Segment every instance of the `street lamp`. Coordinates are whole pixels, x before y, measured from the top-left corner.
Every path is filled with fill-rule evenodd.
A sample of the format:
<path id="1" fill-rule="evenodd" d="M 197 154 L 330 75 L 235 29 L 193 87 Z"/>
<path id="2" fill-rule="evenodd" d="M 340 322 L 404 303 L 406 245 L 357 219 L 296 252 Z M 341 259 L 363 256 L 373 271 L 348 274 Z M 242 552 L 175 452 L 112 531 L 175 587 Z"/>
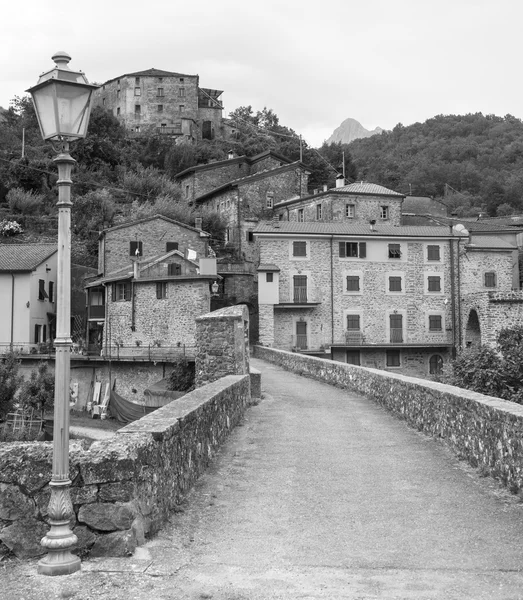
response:
<path id="1" fill-rule="evenodd" d="M 56 64 L 54 68 L 40 76 L 38 83 L 27 91 L 31 93 L 43 139 L 52 143 L 57 155 L 53 160 L 58 166 L 58 263 L 57 286 L 57 327 L 54 345 L 56 350 L 53 446 L 53 470 L 50 484 L 51 494 L 48 509 L 50 529 L 41 543 L 49 552 L 38 564 L 38 572 L 47 575 L 63 575 L 78 571 L 81 566 L 80 559 L 71 553 L 71 549 L 78 541 L 70 526 L 70 520 L 74 513 L 70 496 L 69 461 L 69 400 L 70 378 L 70 352 L 72 341 L 70 336 L 71 252 L 71 181 L 70 177 L 75 160 L 69 155 L 69 142 L 86 137 L 90 113 L 92 94 L 98 86 L 90 85 L 83 73 L 70 70 L 68 64 L 71 58 L 66 52 L 57 52 L 52 58 Z"/>

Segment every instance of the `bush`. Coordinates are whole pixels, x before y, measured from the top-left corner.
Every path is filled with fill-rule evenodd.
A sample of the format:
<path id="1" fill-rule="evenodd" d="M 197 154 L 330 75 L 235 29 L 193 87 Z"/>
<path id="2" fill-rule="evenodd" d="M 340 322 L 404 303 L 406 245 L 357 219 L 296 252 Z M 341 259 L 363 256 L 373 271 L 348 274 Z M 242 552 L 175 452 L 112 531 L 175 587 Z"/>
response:
<path id="1" fill-rule="evenodd" d="M 0 420 L 5 419 L 8 413 L 12 412 L 16 393 L 23 379 L 21 375 L 18 375 L 19 364 L 18 355 L 14 352 L 10 352 L 0 359 Z"/>
<path id="2" fill-rule="evenodd" d="M 20 188 L 12 188 L 7 194 L 6 198 L 10 208 L 14 213 L 29 214 L 33 214 L 40 211 L 41 207 L 44 203 L 46 197 L 42 194 L 39 194 L 32 191 L 27 191 Z"/>
<path id="3" fill-rule="evenodd" d="M 185 392 L 190 391 L 194 388 L 195 374 L 195 364 L 188 361 L 184 358 L 178 358 L 173 363 L 173 370 L 169 377 L 169 384 L 168 389 L 172 391 L 180 391 Z"/>
<path id="4" fill-rule="evenodd" d="M 30 378 L 23 383 L 20 390 L 19 399 L 22 406 L 26 409 L 33 409 L 41 413 L 42 417 L 46 410 L 50 410 L 54 404 L 54 391 L 55 387 L 53 374 L 49 373 L 47 363 L 43 362 L 38 365 L 37 370 L 32 370 Z"/>

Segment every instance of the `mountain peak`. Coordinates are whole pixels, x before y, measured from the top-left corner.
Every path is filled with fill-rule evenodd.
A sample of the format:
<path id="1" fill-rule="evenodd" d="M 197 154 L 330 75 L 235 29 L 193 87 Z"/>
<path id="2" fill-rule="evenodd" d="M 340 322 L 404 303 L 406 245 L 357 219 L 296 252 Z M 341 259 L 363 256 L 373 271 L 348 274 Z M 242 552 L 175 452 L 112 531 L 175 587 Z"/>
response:
<path id="1" fill-rule="evenodd" d="M 342 122 L 340 126 L 336 128 L 331 136 L 327 139 L 327 143 L 337 142 L 348 143 L 356 139 L 365 138 L 380 133 L 384 130 L 378 126 L 374 130 L 370 131 L 365 128 L 356 120 L 352 118 L 347 118 Z"/>

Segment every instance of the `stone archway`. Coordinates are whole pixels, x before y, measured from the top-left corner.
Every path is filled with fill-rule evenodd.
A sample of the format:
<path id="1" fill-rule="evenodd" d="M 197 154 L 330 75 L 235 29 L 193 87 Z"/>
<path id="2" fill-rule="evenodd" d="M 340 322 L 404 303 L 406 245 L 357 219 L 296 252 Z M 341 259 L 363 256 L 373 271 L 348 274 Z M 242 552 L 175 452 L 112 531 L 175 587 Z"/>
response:
<path id="1" fill-rule="evenodd" d="M 469 314 L 465 331 L 465 347 L 477 346 L 481 346 L 481 329 L 479 317 L 477 311 L 474 309 L 472 309 Z"/>

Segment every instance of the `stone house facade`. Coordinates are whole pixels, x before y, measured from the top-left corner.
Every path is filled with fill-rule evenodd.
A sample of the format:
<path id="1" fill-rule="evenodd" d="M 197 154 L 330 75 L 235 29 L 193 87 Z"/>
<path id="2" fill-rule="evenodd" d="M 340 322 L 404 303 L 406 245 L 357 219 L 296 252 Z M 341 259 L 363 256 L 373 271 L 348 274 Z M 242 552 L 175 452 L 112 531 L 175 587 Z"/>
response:
<path id="1" fill-rule="evenodd" d="M 370 226 L 341 222 L 305 222 L 272 220 L 259 225 L 253 232 L 261 250 L 258 282 L 260 343 L 277 348 L 330 356 L 334 360 L 424 377 L 434 376 L 457 348 L 478 343 L 494 344 L 498 330 L 523 319 L 523 294 L 513 290 L 513 265 L 518 249 L 501 238 L 479 236 L 446 227 L 391 226 L 383 223 Z"/>
<path id="2" fill-rule="evenodd" d="M 273 213 L 281 220 L 301 222 L 309 222 L 313 221 L 328 222 L 345 221 L 349 223 L 365 223 L 370 225 L 371 221 L 396 226 L 401 225 L 402 205 L 405 196 L 379 185 L 362 182 L 358 182 L 346 185 L 343 178 L 338 178 L 335 188 L 327 189 L 315 194 L 285 199 L 275 204 Z"/>
<path id="3" fill-rule="evenodd" d="M 113 355 L 115 348 L 132 347 L 194 345 L 195 325 L 194 318 L 210 310 L 211 285 L 220 279 L 216 270 L 216 259 L 208 256 L 208 233 L 159 215 L 153 217 L 119 225 L 100 233 L 99 274 L 87 283 L 88 326 L 87 331 L 88 344 Z"/>
<path id="4" fill-rule="evenodd" d="M 223 137 L 222 115 L 223 107 L 220 98 L 222 91 L 199 87 L 199 76 L 166 71 L 152 68 L 147 70 L 124 74 L 105 82 L 95 93 L 93 102 L 95 106 L 100 106 L 109 111 L 120 120 L 127 130 L 135 134 L 150 132 L 190 141 Z"/>

